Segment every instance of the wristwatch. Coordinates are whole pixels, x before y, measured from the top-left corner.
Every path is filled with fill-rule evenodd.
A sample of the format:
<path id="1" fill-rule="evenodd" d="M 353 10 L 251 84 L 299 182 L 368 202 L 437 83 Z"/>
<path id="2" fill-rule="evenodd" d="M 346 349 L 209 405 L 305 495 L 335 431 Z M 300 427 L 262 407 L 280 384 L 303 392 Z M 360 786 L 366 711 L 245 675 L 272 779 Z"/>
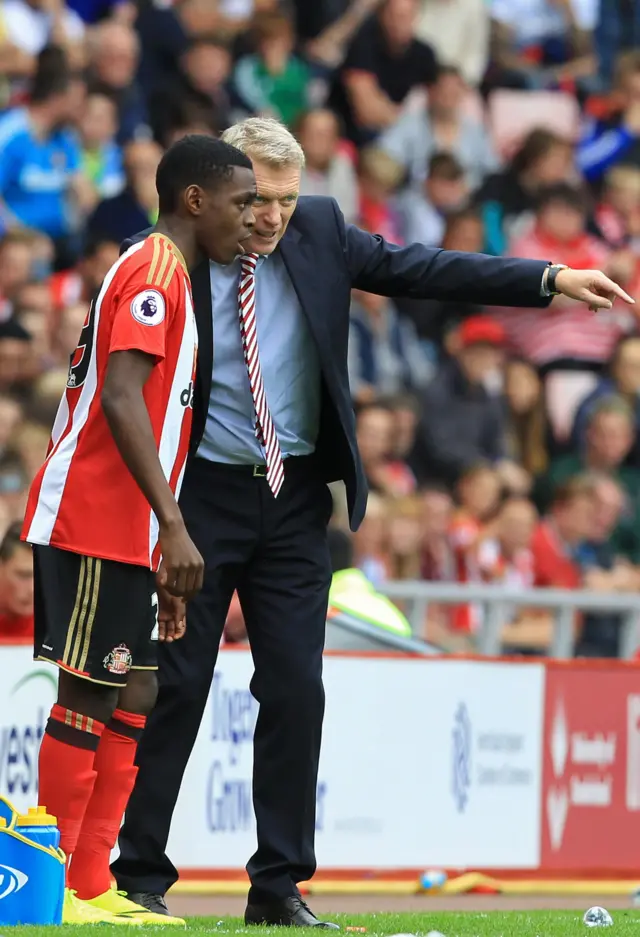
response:
<path id="1" fill-rule="evenodd" d="M 542 289 L 543 295 L 548 297 L 559 295 L 559 292 L 556 288 L 556 279 L 559 272 L 564 269 L 568 269 L 568 265 L 564 264 L 550 264 L 547 267 L 543 276 Z"/>

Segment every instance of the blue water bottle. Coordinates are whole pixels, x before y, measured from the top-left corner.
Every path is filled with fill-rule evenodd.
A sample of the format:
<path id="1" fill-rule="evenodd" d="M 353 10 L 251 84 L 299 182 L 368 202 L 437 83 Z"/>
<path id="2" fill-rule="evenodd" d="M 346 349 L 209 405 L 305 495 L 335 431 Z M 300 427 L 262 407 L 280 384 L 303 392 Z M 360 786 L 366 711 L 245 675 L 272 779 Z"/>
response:
<path id="1" fill-rule="evenodd" d="M 60 834 L 57 824 L 57 818 L 48 814 L 46 806 L 29 807 L 27 814 L 16 816 L 14 828 L 17 833 L 42 846 L 57 849 L 60 843 Z"/>
<path id="2" fill-rule="evenodd" d="M 56 819 L 47 813 L 46 807 L 31 808 L 27 814 L 21 815 L 4 799 L 3 809 L 0 813 L 0 925 L 56 925 L 62 923 L 65 877 L 65 855 L 59 847 L 60 836 Z"/>
<path id="3" fill-rule="evenodd" d="M 0 795 L 0 821 L 4 820 L 4 823 L 0 824 L 4 827 L 8 828 L 13 827 L 17 814 L 16 810 L 8 799 Z"/>

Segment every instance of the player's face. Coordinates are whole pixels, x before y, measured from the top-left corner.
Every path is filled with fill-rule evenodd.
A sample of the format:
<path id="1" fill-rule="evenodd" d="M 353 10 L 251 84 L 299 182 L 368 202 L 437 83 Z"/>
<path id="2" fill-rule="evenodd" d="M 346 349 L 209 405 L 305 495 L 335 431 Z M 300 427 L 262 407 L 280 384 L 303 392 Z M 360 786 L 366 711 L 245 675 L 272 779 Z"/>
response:
<path id="1" fill-rule="evenodd" d="M 198 227 L 198 242 L 201 249 L 211 260 L 224 265 L 231 263 L 237 255 L 245 253 L 249 249 L 248 242 L 255 220 L 252 207 L 256 192 L 254 175 L 251 169 L 241 167 L 235 167 L 231 178 L 213 191 L 205 192 L 203 206 Z"/>

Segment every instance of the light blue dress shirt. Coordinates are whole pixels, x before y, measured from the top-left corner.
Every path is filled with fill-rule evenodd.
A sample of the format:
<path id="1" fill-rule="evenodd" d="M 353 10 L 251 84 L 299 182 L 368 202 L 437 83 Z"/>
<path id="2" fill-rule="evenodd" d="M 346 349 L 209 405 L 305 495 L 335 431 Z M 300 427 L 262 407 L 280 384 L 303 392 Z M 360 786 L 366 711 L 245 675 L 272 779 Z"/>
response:
<path id="1" fill-rule="evenodd" d="M 284 457 L 309 455 L 314 451 L 319 427 L 321 383 L 321 373 L 318 353 L 303 312 L 279 252 L 260 258 L 256 268 L 256 323 L 261 367 L 267 400 Z M 225 266 L 210 262 L 214 349 L 212 382 L 207 421 L 198 456 L 212 461 L 230 464 L 265 464 L 264 453 L 255 436 L 255 413 L 242 349 L 238 307 L 238 285 L 240 273 L 240 259 Z"/>

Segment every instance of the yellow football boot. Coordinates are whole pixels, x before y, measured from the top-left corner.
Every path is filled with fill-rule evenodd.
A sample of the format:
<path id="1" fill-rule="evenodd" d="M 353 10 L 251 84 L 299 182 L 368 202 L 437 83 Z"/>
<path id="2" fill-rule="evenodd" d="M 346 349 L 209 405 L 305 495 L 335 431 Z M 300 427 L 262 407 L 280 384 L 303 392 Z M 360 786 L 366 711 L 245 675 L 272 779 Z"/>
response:
<path id="1" fill-rule="evenodd" d="M 119 922 L 126 922 L 144 925 L 159 926 L 177 926 L 186 927 L 186 923 L 183 919 L 167 915 L 163 915 L 155 913 L 127 898 L 126 893 L 111 889 L 103 894 L 86 902 L 93 907 L 117 918 Z"/>
<path id="2" fill-rule="evenodd" d="M 67 925 L 128 925 L 139 926 L 141 922 L 137 920 L 129 920 L 117 916 L 86 901 L 79 899 L 75 891 L 66 887 L 64 897 L 62 924 Z"/>

